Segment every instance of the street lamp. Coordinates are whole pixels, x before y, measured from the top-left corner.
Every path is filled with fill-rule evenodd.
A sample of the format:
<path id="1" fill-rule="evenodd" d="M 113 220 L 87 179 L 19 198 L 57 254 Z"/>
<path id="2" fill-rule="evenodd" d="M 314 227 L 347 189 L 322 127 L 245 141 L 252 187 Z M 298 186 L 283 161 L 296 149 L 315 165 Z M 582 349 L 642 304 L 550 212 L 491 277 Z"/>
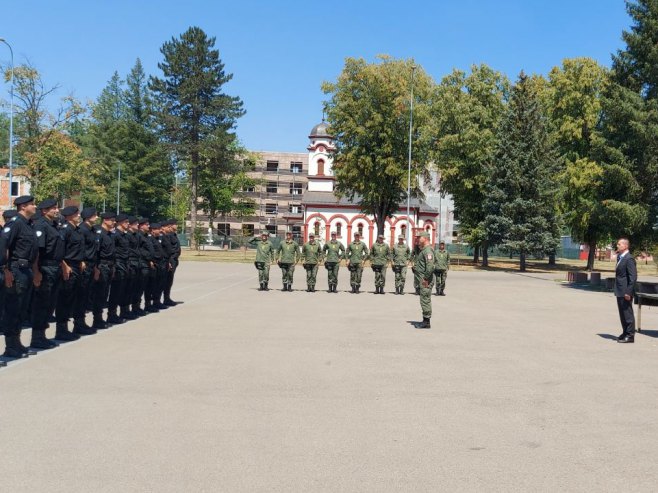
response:
<path id="1" fill-rule="evenodd" d="M 408 176 L 407 199 L 407 244 L 411 246 L 411 235 L 410 212 L 410 199 L 411 177 L 412 144 L 413 115 L 413 91 L 414 75 L 416 67 L 414 63 L 411 67 L 412 71 L 411 76 L 410 99 L 410 115 L 409 136 L 408 159 Z"/>
<path id="2" fill-rule="evenodd" d="M 13 176 L 12 178 L 13 170 L 13 105 L 14 83 L 14 61 L 13 50 L 11 46 L 4 38 L 0 38 L 0 42 L 4 43 L 9 48 L 11 56 L 11 65 L 10 88 L 10 117 L 9 140 L 9 171 L 8 176 L 9 180 L 8 195 L 8 203 L 10 209 L 12 206 L 11 193 Z"/>
<path id="3" fill-rule="evenodd" d="M 117 191 L 116 213 L 117 215 L 119 214 L 120 204 L 120 198 L 121 178 L 121 163 L 119 160 L 118 165 L 118 170 Z"/>

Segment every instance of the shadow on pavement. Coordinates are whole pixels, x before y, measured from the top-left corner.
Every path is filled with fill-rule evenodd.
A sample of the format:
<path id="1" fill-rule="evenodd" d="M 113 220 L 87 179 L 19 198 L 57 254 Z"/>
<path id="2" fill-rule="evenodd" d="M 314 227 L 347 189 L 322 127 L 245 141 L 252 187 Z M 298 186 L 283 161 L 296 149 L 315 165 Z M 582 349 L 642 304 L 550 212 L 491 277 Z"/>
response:
<path id="1" fill-rule="evenodd" d="M 618 336 L 613 335 L 609 334 L 605 334 L 599 333 L 598 336 L 605 339 L 614 340 L 616 341 L 618 338 Z"/>

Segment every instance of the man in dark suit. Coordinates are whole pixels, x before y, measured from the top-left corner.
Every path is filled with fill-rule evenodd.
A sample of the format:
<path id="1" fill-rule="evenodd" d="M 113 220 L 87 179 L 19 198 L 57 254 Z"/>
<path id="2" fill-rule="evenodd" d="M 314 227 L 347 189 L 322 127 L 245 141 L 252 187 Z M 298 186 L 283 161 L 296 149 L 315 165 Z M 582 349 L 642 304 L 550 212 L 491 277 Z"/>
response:
<path id="1" fill-rule="evenodd" d="M 633 303 L 634 286 L 637 280 L 637 270 L 635 260 L 629 251 L 629 241 L 625 238 L 620 238 L 617 243 L 617 262 L 615 274 L 615 287 L 614 292 L 617 299 L 617 304 L 623 331 L 617 340 L 620 343 L 633 343 L 635 332 L 635 322 L 632 303 Z"/>

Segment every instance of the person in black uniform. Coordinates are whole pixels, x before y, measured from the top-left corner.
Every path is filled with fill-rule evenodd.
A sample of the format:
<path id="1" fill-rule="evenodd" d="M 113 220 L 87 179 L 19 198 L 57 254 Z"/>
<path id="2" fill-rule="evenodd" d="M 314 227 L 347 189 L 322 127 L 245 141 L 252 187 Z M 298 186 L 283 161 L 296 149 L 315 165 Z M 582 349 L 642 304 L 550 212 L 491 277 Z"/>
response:
<path id="1" fill-rule="evenodd" d="M 126 288 L 128 280 L 128 273 L 130 254 L 130 245 L 127 232 L 129 222 L 127 214 L 120 214 L 116 216 L 116 226 L 113 235 L 115 247 L 115 256 L 114 275 L 111 284 L 108 307 L 108 317 L 107 322 L 111 324 L 121 324 L 125 322 L 128 314 L 125 311 L 127 300 Z M 120 306 L 120 312 L 117 316 L 117 310 Z"/>
<path id="2" fill-rule="evenodd" d="M 145 294 L 149 292 L 149 283 L 155 274 L 155 266 L 153 262 L 153 248 L 149 236 L 149 220 L 145 218 L 141 218 L 138 223 L 139 230 L 137 234 L 139 255 L 139 268 L 138 281 L 132 302 L 133 313 L 137 313 L 139 316 L 146 315 L 151 304 L 149 297 Z M 144 296 L 144 309 L 141 308 L 141 300 Z"/>
<path id="3" fill-rule="evenodd" d="M 115 256 L 115 243 L 112 234 L 115 224 L 115 214 L 111 212 L 105 212 L 100 215 L 102 222 L 101 226 L 97 233 L 99 236 L 99 241 L 98 258 L 97 262 L 99 273 L 92 286 L 93 296 L 93 303 L 92 307 L 93 315 L 93 323 L 92 327 L 96 329 L 104 329 L 109 327 L 103 319 L 103 311 L 106 305 L 111 282 L 114 270 Z"/>
<path id="4" fill-rule="evenodd" d="M 6 246 L 3 239 L 2 248 L 2 257 L 0 260 L 0 334 L 4 334 L 4 300 L 5 296 L 4 277 L 4 270 L 7 263 L 6 254 Z M 2 214 L 4 226 L 3 227 L 7 225 L 7 223 L 15 219 L 17 212 L 14 208 L 10 210 L 5 210 Z"/>
<path id="5" fill-rule="evenodd" d="M 165 236 L 167 236 L 169 241 L 169 267 L 166 276 L 164 288 L 164 304 L 168 306 L 174 306 L 178 303 L 171 299 L 171 291 L 174 279 L 174 276 L 179 263 L 179 259 L 181 252 L 180 243 L 176 234 L 177 224 L 175 219 L 169 219 L 167 222 L 167 227 Z"/>
<path id="6" fill-rule="evenodd" d="M 61 215 L 66 221 L 61 228 L 62 237 L 64 241 L 65 249 L 64 258 L 61 264 L 62 268 L 62 282 L 57 301 L 55 313 L 56 319 L 56 339 L 63 340 L 76 340 L 82 335 L 89 335 L 94 334 L 96 330 L 80 323 L 79 319 L 74 321 L 73 333 L 69 332 L 68 325 L 69 319 L 74 316 L 81 299 L 87 294 L 81 291 L 82 275 L 86 268 L 85 259 L 85 240 L 79 226 L 80 213 L 77 206 L 70 206 L 61 210 Z"/>
<path id="7" fill-rule="evenodd" d="M 90 293 L 93 280 L 97 278 L 99 274 L 97 262 L 100 237 L 100 232 L 95 228 L 95 224 L 98 217 L 97 210 L 93 207 L 83 208 L 80 214 L 82 220 L 79 229 L 84 239 L 84 256 L 85 270 L 81 273 L 80 286 L 80 297 L 76 299 L 73 316 L 75 325 L 88 329 L 92 328 L 86 324 L 85 319 L 87 310 L 91 308 L 91 298 Z"/>
<path id="8" fill-rule="evenodd" d="M 150 238 L 154 253 L 153 258 L 154 258 L 155 274 L 151 284 L 150 295 L 151 307 L 151 311 L 157 311 L 168 307 L 161 303 L 165 278 L 167 267 L 167 261 L 161 241 L 161 230 L 162 228 L 160 223 L 153 223 L 150 225 L 151 233 Z"/>
<path id="9" fill-rule="evenodd" d="M 41 285 L 33 290 L 32 307 L 32 328 L 31 347 L 37 349 L 49 349 L 58 345 L 55 341 L 46 338 L 46 331 L 49 325 L 49 320 L 55 309 L 61 278 L 61 263 L 64 257 L 65 244 L 60 232 L 57 228 L 59 215 L 59 208 L 55 199 L 48 199 L 41 202 L 37 207 L 40 212 L 39 218 L 34 221 L 34 228 L 38 243 L 39 251 L 39 267 L 42 277 Z"/>
<path id="10" fill-rule="evenodd" d="M 128 285 L 126 289 L 126 294 L 125 307 L 124 311 L 127 319 L 134 319 L 141 315 L 139 310 L 134 310 L 134 304 L 135 294 L 139 287 L 141 272 L 139 266 L 139 258 L 138 217 L 130 216 L 128 220 L 128 227 L 127 236 L 129 241 L 130 249 L 128 268 L 129 275 L 128 278 Z"/>
<path id="11" fill-rule="evenodd" d="M 5 224 L 2 232 L 6 245 L 7 255 L 7 263 L 4 271 L 6 292 L 5 299 L 5 310 L 4 332 L 6 345 L 4 356 L 10 358 L 20 358 L 26 355 L 36 353 L 22 345 L 20 338 L 21 330 L 21 315 L 27 311 L 26 306 L 29 302 L 32 289 L 41 285 L 41 275 L 38 264 L 38 248 L 37 237 L 31 223 L 31 219 L 37 211 L 33 196 L 19 196 L 14 202 L 18 212 L 16 219 Z"/>

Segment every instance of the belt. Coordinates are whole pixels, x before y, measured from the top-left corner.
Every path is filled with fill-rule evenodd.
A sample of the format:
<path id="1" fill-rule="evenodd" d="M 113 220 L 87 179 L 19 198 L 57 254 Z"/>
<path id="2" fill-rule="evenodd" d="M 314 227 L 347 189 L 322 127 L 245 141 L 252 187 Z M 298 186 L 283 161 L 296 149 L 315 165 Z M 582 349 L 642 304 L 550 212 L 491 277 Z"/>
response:
<path id="1" fill-rule="evenodd" d="M 114 265 L 114 261 L 113 260 L 101 259 L 100 262 L 100 264 L 110 265 Z"/>
<path id="2" fill-rule="evenodd" d="M 61 262 L 61 261 L 49 259 L 42 259 L 44 260 L 40 260 L 40 265 L 43 266 L 59 266 Z"/>

